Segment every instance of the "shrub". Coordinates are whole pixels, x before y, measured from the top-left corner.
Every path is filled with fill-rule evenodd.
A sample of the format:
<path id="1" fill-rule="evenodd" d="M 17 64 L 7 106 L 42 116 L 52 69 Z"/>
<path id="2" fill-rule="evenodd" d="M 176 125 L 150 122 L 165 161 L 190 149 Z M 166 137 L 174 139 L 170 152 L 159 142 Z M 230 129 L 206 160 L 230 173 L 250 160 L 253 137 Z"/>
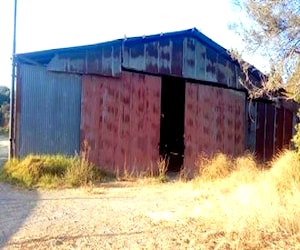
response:
<path id="1" fill-rule="evenodd" d="M 101 181 L 106 175 L 104 172 L 79 157 L 69 157 L 61 155 L 30 155 L 22 159 L 12 159 L 6 162 L 0 173 L 0 179 L 13 183 L 19 184 L 28 187 L 43 187 L 47 188 L 66 187 L 70 187 L 86 185 L 97 181 Z"/>

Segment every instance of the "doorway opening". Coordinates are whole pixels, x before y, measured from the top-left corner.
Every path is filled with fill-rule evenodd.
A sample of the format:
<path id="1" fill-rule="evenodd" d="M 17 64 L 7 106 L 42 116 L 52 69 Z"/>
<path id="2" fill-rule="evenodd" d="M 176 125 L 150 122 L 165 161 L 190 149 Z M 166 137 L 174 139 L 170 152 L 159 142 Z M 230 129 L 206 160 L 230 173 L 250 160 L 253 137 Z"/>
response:
<path id="1" fill-rule="evenodd" d="M 174 77 L 168 76 L 162 76 L 161 101 L 161 116 L 160 139 L 160 148 L 159 148 L 161 157 L 167 160 L 168 164 L 167 169 L 168 172 L 179 172 L 183 166 L 184 152 L 184 121 L 185 99 L 185 80 L 181 78 Z"/>

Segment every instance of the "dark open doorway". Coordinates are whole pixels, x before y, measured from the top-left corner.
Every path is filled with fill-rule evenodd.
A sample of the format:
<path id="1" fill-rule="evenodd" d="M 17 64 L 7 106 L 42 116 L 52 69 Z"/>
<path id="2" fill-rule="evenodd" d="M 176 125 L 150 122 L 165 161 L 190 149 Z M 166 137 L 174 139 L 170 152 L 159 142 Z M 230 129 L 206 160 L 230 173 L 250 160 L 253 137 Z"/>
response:
<path id="1" fill-rule="evenodd" d="M 172 172 L 179 172 L 183 165 L 184 149 L 184 120 L 185 98 L 185 80 L 180 78 L 173 77 L 167 76 L 162 76 L 161 103 L 161 116 L 160 139 L 160 155 L 168 160 L 168 164 L 167 171 Z"/>

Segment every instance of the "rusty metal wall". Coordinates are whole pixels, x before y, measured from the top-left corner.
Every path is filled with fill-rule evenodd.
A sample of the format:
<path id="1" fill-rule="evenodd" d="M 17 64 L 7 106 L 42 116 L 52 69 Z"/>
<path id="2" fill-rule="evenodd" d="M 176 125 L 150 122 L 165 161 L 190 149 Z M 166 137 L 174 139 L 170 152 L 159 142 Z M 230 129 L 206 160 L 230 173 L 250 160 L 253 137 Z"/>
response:
<path id="1" fill-rule="evenodd" d="M 65 50 L 57 51 L 55 55 L 47 65 L 47 69 L 50 71 L 65 72 L 69 73 L 92 74 L 108 76 L 119 76 L 121 73 L 121 42 L 117 43 L 108 43 L 101 45 L 87 46 L 82 48 Z"/>
<path id="2" fill-rule="evenodd" d="M 256 140 L 256 133 L 257 127 L 256 129 L 257 121 L 257 103 L 252 100 L 247 100 L 246 105 L 246 140 L 247 138 L 246 144 L 247 142 L 246 148 L 252 152 L 255 152 Z"/>
<path id="3" fill-rule="evenodd" d="M 257 106 L 256 132 L 256 137 L 255 152 L 258 159 L 262 161 L 266 161 L 271 160 L 273 156 L 281 150 L 289 147 L 293 134 L 293 114 L 294 113 L 283 107 L 276 107 L 271 103 L 256 102 Z"/>
<path id="4" fill-rule="evenodd" d="M 186 83 L 186 95 L 185 118 L 185 149 L 184 164 L 186 168 L 192 169 L 198 156 L 199 155 L 204 154 L 211 155 L 217 152 L 222 152 L 235 156 L 243 153 L 245 149 L 245 93 L 243 92 L 203 85 L 190 83 Z"/>
<path id="5" fill-rule="evenodd" d="M 133 43 L 129 43 L 125 41 L 123 47 L 123 61 L 122 66 L 128 69 L 151 73 L 156 74 L 165 74 L 169 75 L 182 76 L 182 58 L 183 38 L 172 39 L 170 38 L 162 38 L 152 41 L 146 42 L 142 39 L 138 42 Z"/>
<path id="6" fill-rule="evenodd" d="M 155 168 L 159 155 L 158 145 L 159 143 L 160 119 L 160 113 L 161 81 L 159 77 L 145 75 L 127 72 L 123 72 L 120 79 L 97 76 L 83 76 L 82 104 L 81 121 L 81 142 L 87 141 L 90 148 L 89 157 L 92 162 L 110 171 L 124 173 L 125 170 L 129 173 L 138 171 L 141 172 L 150 170 L 151 167 Z"/>
<path id="7" fill-rule="evenodd" d="M 79 152 L 80 146 L 80 117 L 81 95 L 81 77 L 77 75 L 56 73 L 48 72 L 45 67 L 25 65 L 19 64 L 18 70 L 17 83 L 16 118 L 16 156 L 24 156 L 31 153 L 38 154 L 64 154 L 71 155 Z"/>
<path id="8" fill-rule="evenodd" d="M 122 66 L 125 68 L 155 74 L 166 74 L 181 77 L 205 81 L 213 82 L 226 85 L 230 87 L 240 88 L 238 80 L 240 72 L 238 70 L 236 65 L 228 59 L 228 55 L 222 55 L 214 49 L 203 43 L 198 39 L 191 37 L 176 36 L 178 37 L 163 37 L 148 41 L 147 39 L 141 39 L 133 43 L 125 41 L 123 47 L 123 61 Z"/>
<path id="9" fill-rule="evenodd" d="M 290 146 L 292 137 L 293 135 L 293 113 L 290 111 L 286 109 L 285 110 L 284 115 L 285 113 L 284 120 L 284 133 L 283 146 L 284 148 L 288 148 Z"/>
<path id="10" fill-rule="evenodd" d="M 276 136 L 275 141 L 275 151 L 276 153 L 280 151 L 281 150 L 283 146 L 284 130 L 284 109 L 282 108 L 277 108 L 276 111 L 276 128 L 275 132 Z"/>

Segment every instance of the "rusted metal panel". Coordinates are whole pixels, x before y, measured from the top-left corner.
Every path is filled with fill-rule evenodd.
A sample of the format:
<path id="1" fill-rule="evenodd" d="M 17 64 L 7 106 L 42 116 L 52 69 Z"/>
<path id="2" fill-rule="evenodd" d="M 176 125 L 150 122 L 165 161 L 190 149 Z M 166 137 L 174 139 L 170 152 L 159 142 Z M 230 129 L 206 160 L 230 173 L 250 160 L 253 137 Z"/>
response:
<path id="1" fill-rule="evenodd" d="M 236 91 L 199 84 L 187 83 L 186 88 L 185 124 L 185 154 L 184 163 L 186 168 L 192 169 L 197 158 L 197 155 L 206 154 L 211 155 L 218 152 L 223 152 L 227 154 L 236 155 L 242 154 L 245 149 L 245 93 Z"/>
<path id="2" fill-rule="evenodd" d="M 282 108 L 277 108 L 276 113 L 276 127 L 275 134 L 276 132 L 275 141 L 275 151 L 277 152 L 282 149 L 283 145 L 283 141 L 284 125 L 284 109 Z"/>
<path id="3" fill-rule="evenodd" d="M 286 109 L 285 108 L 284 125 L 284 132 L 283 147 L 288 148 L 289 148 L 293 134 L 292 135 L 293 127 L 293 113 L 290 111 Z"/>
<path id="4" fill-rule="evenodd" d="M 183 66 L 183 38 L 179 37 L 177 38 L 172 40 L 173 42 L 172 54 L 171 63 L 171 74 L 175 76 L 182 76 Z"/>
<path id="5" fill-rule="evenodd" d="M 148 72 L 155 73 L 159 73 L 159 67 L 158 63 L 159 53 L 159 42 L 151 42 L 153 43 L 149 43 L 145 44 L 145 53 L 146 71 Z"/>
<path id="6" fill-rule="evenodd" d="M 230 87 L 235 87 L 236 80 L 236 76 L 235 65 L 230 61 L 223 56 L 219 54 L 218 58 L 217 77 L 218 83 L 222 83 L 225 84 Z"/>
<path id="7" fill-rule="evenodd" d="M 183 48 L 183 53 L 184 57 L 183 62 L 183 76 L 187 78 L 195 78 L 196 76 L 195 68 L 196 62 L 195 43 L 196 43 L 195 39 L 191 38 L 186 38 L 184 39 Z"/>
<path id="8" fill-rule="evenodd" d="M 159 77 L 123 72 L 121 78 L 117 79 L 98 76 L 84 76 L 83 78 L 81 138 L 82 142 L 86 140 L 90 147 L 90 160 L 96 164 L 105 168 L 109 171 L 123 173 L 127 171 L 127 173 L 148 171 L 151 166 L 155 166 L 159 156 L 158 143 L 159 145 L 160 117 L 160 93 L 161 83 Z"/>
<path id="9" fill-rule="evenodd" d="M 246 108 L 246 113 L 247 131 L 247 146 L 246 148 L 252 152 L 255 152 L 256 138 L 256 134 L 257 116 L 257 103 L 251 100 L 249 101 L 247 101 Z"/>
<path id="10" fill-rule="evenodd" d="M 151 73 L 158 74 L 165 74 L 172 75 L 172 69 L 174 69 L 174 72 L 178 72 L 180 67 L 177 61 L 174 66 L 172 66 L 173 46 L 173 39 L 160 39 L 156 41 L 148 41 L 141 39 L 137 42 L 133 43 L 128 43 L 124 42 L 123 55 L 123 67 L 134 70 Z M 178 58 L 180 57 L 180 51 L 176 51 L 174 56 Z M 178 46 L 178 41 L 175 45 Z M 180 50 L 182 51 L 182 47 Z"/>
<path id="11" fill-rule="evenodd" d="M 206 59 L 205 63 L 206 75 L 206 81 L 217 82 L 217 66 L 218 56 L 217 52 L 216 52 L 212 49 L 208 47 L 206 49 Z"/>
<path id="12" fill-rule="evenodd" d="M 267 110 L 266 116 L 267 120 L 266 118 L 265 144 L 264 143 L 265 151 L 265 160 L 269 160 L 271 159 L 273 155 L 275 150 L 274 133 L 275 114 L 275 107 L 271 104 L 266 104 L 266 112 Z"/>
<path id="13" fill-rule="evenodd" d="M 108 45 L 89 47 L 75 50 L 65 51 L 60 52 L 58 51 L 48 64 L 46 68 L 50 71 L 72 73 L 89 74 L 93 74 L 109 76 L 119 76 L 121 73 L 121 45 L 117 44 L 106 44 Z"/>
<path id="14" fill-rule="evenodd" d="M 17 146 L 16 151 L 17 156 L 24 156 L 31 153 L 38 154 L 64 154 L 71 155 L 79 152 L 80 146 L 80 115 L 81 93 L 81 77 L 77 75 L 48 72 L 45 67 L 26 65 L 19 65 L 18 73 L 17 102 L 17 135 L 16 142 Z"/>
<path id="15" fill-rule="evenodd" d="M 265 104 L 260 102 L 258 102 L 257 105 L 257 112 L 256 137 L 256 149 L 255 151 L 258 159 L 260 160 L 264 160 L 265 158 L 265 133 L 266 121 L 266 117 Z"/>

